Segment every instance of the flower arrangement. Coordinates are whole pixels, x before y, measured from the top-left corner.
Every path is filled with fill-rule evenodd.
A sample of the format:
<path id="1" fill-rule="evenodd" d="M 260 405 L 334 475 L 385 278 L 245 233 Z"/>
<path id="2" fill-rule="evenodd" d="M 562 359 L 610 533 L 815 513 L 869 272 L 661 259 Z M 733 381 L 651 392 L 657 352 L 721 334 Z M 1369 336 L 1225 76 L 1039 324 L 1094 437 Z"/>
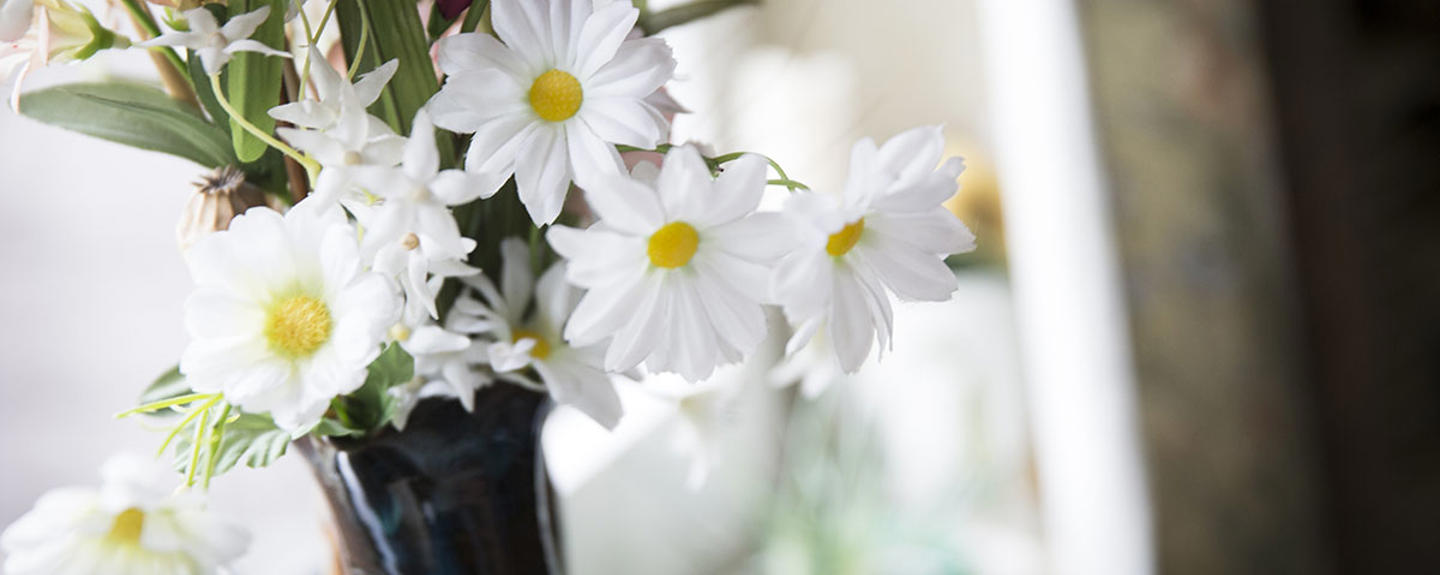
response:
<path id="1" fill-rule="evenodd" d="M 818 356 L 851 372 L 892 341 L 892 297 L 904 301 L 944 301 L 957 285 L 943 258 L 974 249 L 975 236 L 941 204 L 955 194 L 963 161 L 946 157 L 939 127 L 917 127 L 880 144 L 866 138 L 855 144 L 844 189 L 813 191 L 759 152 L 707 153 L 701 145 L 670 143 L 670 119 L 684 110 L 665 93 L 677 65 L 659 31 L 746 2 L 710 0 L 657 12 L 624 0 L 437 0 L 425 14 L 411 1 L 329 0 L 318 21 L 291 0 L 121 2 L 134 25 L 133 36 L 104 26 L 89 11 L 62 0 L 0 0 L 0 55 L 28 70 L 114 50 L 147 49 L 165 89 L 126 83 L 71 84 L 29 92 L 15 89 L 14 105 L 31 118 L 116 142 L 186 158 L 207 169 L 176 230 L 195 288 L 183 311 L 190 343 L 175 367 L 144 391 L 140 405 L 121 414 L 163 416 L 167 430 L 159 451 L 172 453 L 183 487 L 174 502 L 99 505 L 83 498 L 39 506 L 6 535 L 9 573 L 59 573 L 56 565 L 22 552 L 52 507 L 88 505 L 84 521 L 99 538 L 45 541 L 47 557 L 116 541 L 179 557 L 172 572 L 205 573 L 235 555 L 229 549 L 183 546 L 154 533 L 163 526 L 200 538 L 203 529 L 184 527 L 196 492 L 236 465 L 268 466 L 297 438 L 353 438 L 406 429 L 421 398 L 449 397 L 470 410 L 479 388 L 514 385 L 576 408 L 610 429 L 624 416 L 611 378 L 670 371 L 694 383 L 753 355 L 770 333 L 765 310 L 776 307 L 794 330 L 785 353 Z M 759 209 L 769 188 L 788 191 L 781 211 Z"/>

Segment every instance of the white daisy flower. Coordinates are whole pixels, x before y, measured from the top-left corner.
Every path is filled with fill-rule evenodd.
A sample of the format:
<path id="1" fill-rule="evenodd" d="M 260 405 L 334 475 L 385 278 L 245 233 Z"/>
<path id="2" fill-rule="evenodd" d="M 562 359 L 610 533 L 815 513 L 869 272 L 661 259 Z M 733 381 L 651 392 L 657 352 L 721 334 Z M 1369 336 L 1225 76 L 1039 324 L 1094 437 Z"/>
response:
<path id="1" fill-rule="evenodd" d="M 414 399 L 432 396 L 448 396 L 458 398 L 466 411 L 473 411 L 475 391 L 493 382 L 493 378 L 487 373 L 476 368 L 488 361 L 488 355 L 484 346 L 465 335 L 433 325 L 423 325 L 411 331 L 406 330 L 399 342 L 415 360 L 416 385 L 406 391 L 415 393 Z M 404 427 L 402 422 L 396 427 Z M 413 408 L 413 402 L 407 408 Z"/>
<path id="2" fill-rule="evenodd" d="M 63 488 L 48 492 L 37 501 L 35 507 L 0 534 L 0 548 L 5 556 L 3 571 L 12 575 L 148 575 L 160 573 L 179 575 L 208 575 L 242 555 L 250 541 L 247 532 L 206 512 L 203 499 L 195 491 L 170 495 L 177 476 L 151 460 L 137 456 L 116 456 L 101 469 L 105 485 L 99 490 L 88 488 Z"/>
<path id="3" fill-rule="evenodd" d="M 400 302 L 392 285 L 380 274 L 363 270 L 354 230 L 337 211 L 318 212 L 303 201 L 284 216 L 267 208 L 254 208 L 232 220 L 228 230 L 206 236 L 189 251 L 186 258 L 197 287 L 185 304 L 186 326 L 192 340 L 182 356 L 180 368 L 195 391 L 205 393 L 223 392 L 228 400 L 250 413 L 269 412 L 279 427 L 294 433 L 318 422 L 332 398 L 363 386 L 368 366 L 378 355 L 387 330 L 399 319 Z"/>
<path id="4" fill-rule="evenodd" d="M 629 2 L 612 2 L 595 11 L 590 0 L 495 0 L 491 5 L 495 32 L 503 43 L 486 34 L 461 34 L 441 40 L 438 51 L 440 68 L 450 77 L 429 105 L 437 124 L 452 131 L 474 134 L 466 158 L 466 169 L 515 177 L 520 197 L 535 224 L 549 224 L 558 216 L 571 181 L 587 182 L 592 176 L 624 172 L 613 143 L 651 149 L 661 141 L 669 125 L 660 112 L 645 99 L 673 77 L 675 62 L 665 41 L 654 38 L 626 39 L 640 13 Z"/>
<path id="5" fill-rule="evenodd" d="M 570 346 L 562 337 L 562 330 L 578 302 L 579 292 L 566 283 L 564 263 L 553 265 L 536 282 L 530 261 L 530 251 L 525 242 L 517 238 L 508 238 L 501 243 L 503 261 L 499 289 L 484 274 L 463 280 L 479 292 L 480 300 L 467 295 L 457 302 L 455 315 L 472 319 L 455 323 L 454 327 L 497 340 L 487 346 L 488 362 L 499 378 L 531 386 L 539 385 L 525 376 L 524 369 L 533 368 L 556 403 L 575 407 L 608 429 L 613 429 L 622 415 L 621 404 L 610 377 L 601 367 L 603 351 L 595 346 Z M 527 315 L 534 293 L 534 312 Z"/>
<path id="6" fill-rule="evenodd" d="M 940 164 L 945 146 L 940 127 L 924 127 L 901 133 L 877 148 L 872 139 L 861 140 L 852 149 L 851 170 L 843 194 L 803 193 L 792 196 L 785 205 L 798 244 L 778 265 L 772 290 L 790 322 L 798 327 L 786 352 L 794 352 L 827 323 L 829 339 L 845 372 L 855 372 L 869 355 L 872 342 L 878 337 L 882 350 L 888 347 L 892 330 L 892 313 L 887 291 L 906 301 L 944 301 L 957 287 L 957 279 L 943 261 L 947 255 L 974 250 L 976 238 L 942 203 L 955 194 L 964 160 L 953 157 Z"/>
<path id="7" fill-rule="evenodd" d="M 178 46 L 193 50 L 199 55 L 206 73 L 210 75 L 218 74 L 236 52 L 256 52 L 271 56 L 290 57 L 288 53 L 274 49 L 250 37 L 269 16 L 270 6 L 264 6 L 257 10 L 230 18 L 222 28 L 212 14 L 204 8 L 196 8 L 182 13 L 189 26 L 189 31 L 172 31 L 136 45 L 142 47 L 165 46 Z"/>
<path id="8" fill-rule="evenodd" d="M 749 154 L 727 165 L 718 179 L 713 179 L 703 159 L 693 147 L 684 146 L 669 151 L 653 184 L 645 181 L 650 164 L 637 165 L 636 178 L 617 175 L 597 179 L 586 189 L 586 197 L 600 221 L 584 231 L 562 226 L 553 227 L 547 236 L 556 250 L 569 261 L 569 282 L 588 290 L 565 329 L 565 338 L 576 346 L 590 345 L 609 339 L 604 367 L 612 373 L 629 369 L 644 361 L 651 372 L 675 371 L 693 382 L 709 376 L 717 366 L 740 361 L 766 337 L 766 322 L 760 303 L 766 298 L 768 265 L 788 243 L 778 214 L 754 214 L 766 185 L 766 160 Z"/>
<path id="9" fill-rule="evenodd" d="M 309 53 L 310 69 L 319 100 L 307 99 L 278 106 L 268 111 L 272 118 L 292 124 L 297 128 L 277 127 L 277 134 L 324 165 L 334 178 L 340 168 L 359 164 L 386 166 L 395 166 L 401 162 L 406 139 L 395 134 L 384 121 L 369 114 L 366 109 L 378 99 L 382 90 L 398 69 L 398 60 L 392 60 L 362 76 L 353 85 L 337 71 L 312 47 Z"/>

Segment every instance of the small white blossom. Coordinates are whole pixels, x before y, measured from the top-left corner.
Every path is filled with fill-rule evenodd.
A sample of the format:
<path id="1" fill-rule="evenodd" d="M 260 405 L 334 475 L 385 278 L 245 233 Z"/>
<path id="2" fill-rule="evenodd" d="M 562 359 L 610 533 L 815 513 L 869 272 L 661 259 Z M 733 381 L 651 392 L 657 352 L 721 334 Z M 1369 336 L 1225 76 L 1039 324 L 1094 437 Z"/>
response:
<path id="1" fill-rule="evenodd" d="M 256 52 L 271 56 L 290 57 L 288 53 L 274 49 L 250 38 L 269 15 L 270 9 L 268 5 L 257 10 L 230 18 L 223 27 L 219 25 L 213 14 L 203 7 L 186 11 L 182 13 L 189 25 L 189 31 L 172 31 L 137 45 L 142 47 L 161 46 L 178 46 L 193 50 L 198 54 L 208 75 L 218 74 L 236 52 Z"/>
<path id="2" fill-rule="evenodd" d="M 398 60 L 392 60 L 363 75 L 353 85 L 333 67 L 312 47 L 309 53 L 310 71 L 319 99 L 307 99 L 278 106 L 268 111 L 271 117 L 297 126 L 276 128 L 278 135 L 325 166 L 324 177 L 344 179 L 343 169 L 348 166 L 361 165 L 395 166 L 401 162 L 406 139 L 395 134 L 385 122 L 367 113 L 366 109 L 378 99 L 385 85 L 391 80 L 398 68 Z M 326 193 L 333 195 L 348 191 L 339 181 L 319 186 Z M 327 198 L 321 201 L 331 201 L 339 198 Z"/>
<path id="3" fill-rule="evenodd" d="M 203 498 L 193 491 L 170 495 L 178 477 L 152 460 L 136 456 L 117 456 L 102 466 L 103 488 L 63 488 L 48 492 L 37 501 L 34 508 L 0 534 L 0 549 L 5 555 L 3 571 L 11 575 L 149 575 L 160 573 L 179 575 L 209 575 L 239 557 L 250 543 L 248 533 L 206 511 Z"/>

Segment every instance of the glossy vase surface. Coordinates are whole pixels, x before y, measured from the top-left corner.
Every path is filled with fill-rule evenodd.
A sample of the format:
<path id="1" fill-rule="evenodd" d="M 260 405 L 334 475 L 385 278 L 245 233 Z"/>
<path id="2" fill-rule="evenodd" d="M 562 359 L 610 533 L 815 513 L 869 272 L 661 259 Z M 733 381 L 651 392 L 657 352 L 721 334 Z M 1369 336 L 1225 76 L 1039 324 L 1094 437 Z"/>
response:
<path id="1" fill-rule="evenodd" d="M 461 575 L 562 574 L 556 512 L 540 449 L 540 429 L 550 404 L 546 396 L 501 383 L 477 391 L 473 413 L 465 411 L 457 400 L 436 398 L 424 399 L 415 408 L 404 431 L 389 430 L 365 439 L 302 440 L 301 445 L 333 511 L 339 547 L 337 571 L 344 575 Z"/>

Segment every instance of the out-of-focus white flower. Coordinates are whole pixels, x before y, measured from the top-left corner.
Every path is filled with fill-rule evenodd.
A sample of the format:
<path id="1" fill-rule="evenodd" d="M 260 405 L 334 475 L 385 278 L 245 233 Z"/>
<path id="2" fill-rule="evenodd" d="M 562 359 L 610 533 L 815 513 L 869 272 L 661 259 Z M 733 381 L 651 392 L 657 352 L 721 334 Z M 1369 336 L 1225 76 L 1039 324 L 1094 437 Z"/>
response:
<path id="1" fill-rule="evenodd" d="M 169 494 L 177 479 L 174 473 L 140 456 L 117 456 L 102 466 L 103 488 L 63 488 L 48 492 L 37 501 L 35 507 L 0 534 L 0 549 L 5 553 L 4 571 L 12 575 L 148 575 L 156 574 L 191 575 L 210 574 L 242 555 L 250 541 L 247 532 L 207 512 L 202 498 L 196 492 Z"/>
<path id="2" fill-rule="evenodd" d="M 596 175 L 624 173 L 614 143 L 649 149 L 661 142 L 669 123 L 647 98 L 673 77 L 675 62 L 665 41 L 654 38 L 626 39 L 640 13 L 627 2 L 612 2 L 596 10 L 590 0 L 495 0 L 491 5 L 495 32 L 504 43 L 487 34 L 462 34 L 441 40 L 438 63 L 449 79 L 429 105 L 438 125 L 453 131 L 473 134 L 465 165 L 469 170 L 515 176 L 519 195 L 535 224 L 549 224 L 557 218 L 572 180 L 583 184 Z"/>
<path id="3" fill-rule="evenodd" d="M 741 387 L 733 382 L 715 382 L 673 394 L 676 410 L 676 420 L 672 444 L 673 450 L 691 458 L 686 480 L 688 489 L 696 492 L 703 487 L 709 478 L 711 472 L 719 462 L 725 438 L 734 422 L 734 411 Z"/>
<path id="4" fill-rule="evenodd" d="M 220 26 L 214 16 L 203 7 L 182 12 L 189 26 L 189 31 L 171 31 L 139 44 L 143 47 L 160 46 L 178 46 L 193 50 L 198 54 L 207 74 L 214 75 L 219 73 L 235 53 L 244 51 L 261 53 L 272 56 L 290 57 L 289 53 L 274 49 L 250 37 L 269 16 L 270 6 L 264 6 L 257 10 L 230 18 L 224 26 Z"/>
<path id="5" fill-rule="evenodd" d="M 180 368 L 195 391 L 205 393 L 223 392 L 227 400 L 252 413 L 270 412 L 277 425 L 293 434 L 317 423 L 333 397 L 361 388 L 369 365 L 378 355 L 387 330 L 399 319 L 400 303 L 393 286 L 380 274 L 363 270 L 354 230 L 338 212 L 311 210 L 304 201 L 284 216 L 268 208 L 255 208 L 233 219 L 228 230 L 211 234 L 192 246 L 186 258 L 197 287 L 185 304 L 186 326 L 192 340 L 182 356 Z"/>
<path id="6" fill-rule="evenodd" d="M 433 395 L 452 396 L 458 398 L 467 411 L 473 411 L 475 391 L 491 383 L 493 379 L 489 374 L 476 368 L 487 362 L 488 356 L 483 345 L 462 334 L 453 332 L 434 325 L 423 325 L 405 334 L 400 343 L 415 359 L 416 383 L 427 387 L 412 386 L 409 391 L 416 393 L 415 399 Z M 404 427 L 402 422 L 396 427 Z"/>
<path id="7" fill-rule="evenodd" d="M 821 332 L 815 334 L 806 345 L 800 347 L 782 358 L 779 363 L 770 369 L 767 375 L 768 381 L 777 388 L 798 384 L 803 397 L 813 400 L 823 394 L 830 386 L 846 376 L 825 333 Z"/>
<path id="8" fill-rule="evenodd" d="M 0 43 L 16 42 L 23 37 L 31 25 L 34 11 L 34 0 L 0 0 Z"/>
<path id="9" fill-rule="evenodd" d="M 18 109 L 18 99 L 24 77 L 29 71 L 54 64 L 87 59 L 102 49 L 127 48 L 131 44 L 127 38 L 115 34 L 101 25 L 87 8 L 61 0 L 6 0 L 0 3 L 0 83 L 9 78 L 12 74 L 17 76 L 11 99 L 12 108 Z"/>
<path id="10" fill-rule="evenodd" d="M 585 193 L 600 221 L 584 231 L 557 225 L 547 235 L 554 248 L 569 261 L 567 276 L 572 284 L 588 289 L 566 327 L 564 337 L 574 345 L 583 346 L 609 340 L 603 367 L 612 372 L 625 371 L 644 361 L 651 372 L 673 371 L 694 382 L 709 376 L 717 366 L 740 361 L 765 338 L 767 327 L 761 304 L 765 299 L 770 264 L 787 243 L 779 214 L 754 214 L 766 184 L 766 160 L 750 154 L 730 163 L 718 179 L 712 178 L 708 167 L 695 149 L 686 145 L 670 151 L 657 175 L 652 164 L 638 165 L 635 178 L 618 175 L 598 178 Z"/>
<path id="11" fill-rule="evenodd" d="M 827 323 L 829 339 L 845 372 L 855 372 L 868 356 L 873 342 L 878 336 L 882 350 L 889 346 L 893 320 L 887 291 L 909 301 L 945 301 L 956 288 L 957 280 L 943 260 L 947 255 L 969 251 L 975 248 L 975 237 L 942 203 L 955 194 L 964 164 L 960 158 L 951 158 L 940 165 L 945 144 L 940 127 L 922 127 L 899 134 L 879 148 L 870 138 L 859 141 L 852 150 L 850 174 L 843 193 L 797 193 L 786 202 L 785 212 L 792 222 L 797 244 L 777 265 L 772 291 L 797 331 L 786 350 L 792 354 Z"/>
<path id="12" fill-rule="evenodd" d="M 378 99 L 384 86 L 391 80 L 398 68 L 398 60 L 392 60 L 363 75 L 353 85 L 337 71 L 312 47 L 309 52 L 310 74 L 319 96 L 318 100 L 307 99 L 278 106 L 268 111 L 271 117 L 292 124 L 297 128 L 277 127 L 277 134 L 300 150 L 310 155 L 327 168 L 323 177 L 344 179 L 343 168 L 355 165 L 395 166 L 400 163 L 404 152 L 405 138 L 395 134 L 384 121 L 369 114 L 366 109 Z M 333 196 L 348 191 L 340 181 L 326 183 L 318 188 Z M 339 198 L 331 197 L 321 201 L 332 201 Z"/>
<path id="13" fill-rule="evenodd" d="M 499 185 L 490 186 L 496 177 L 457 170 L 440 170 L 433 125 L 423 110 L 415 117 L 413 132 L 405 147 L 403 163 L 398 167 L 360 165 L 349 168 L 348 181 L 340 185 L 356 186 L 380 202 L 368 208 L 352 210 L 363 227 L 362 253 L 376 257 L 376 268 L 386 272 L 400 274 L 408 296 L 407 307 L 423 307 L 433 319 L 439 317 L 433 299 L 438 288 L 429 283 L 428 276 L 433 274 L 440 278 L 468 275 L 479 272 L 463 264 L 462 259 L 474 249 L 475 241 L 463 236 L 449 207 L 462 205 L 495 190 Z"/>
<path id="14" fill-rule="evenodd" d="M 473 319 L 456 325 L 482 337 L 495 339 L 487 345 L 488 361 L 499 378 L 537 386 L 523 371 L 532 367 L 556 403 L 575 407 L 608 429 L 613 429 L 622 415 L 622 408 L 609 374 L 602 369 L 603 351 L 597 346 L 571 347 L 562 339 L 562 330 L 578 302 L 579 292 L 565 282 L 565 264 L 555 264 L 536 281 L 525 242 L 517 238 L 508 238 L 501 245 L 503 261 L 499 289 L 483 274 L 464 280 L 478 291 L 480 300 L 468 294 L 457 302 L 455 313 Z M 534 299 L 534 314 L 526 314 Z"/>

